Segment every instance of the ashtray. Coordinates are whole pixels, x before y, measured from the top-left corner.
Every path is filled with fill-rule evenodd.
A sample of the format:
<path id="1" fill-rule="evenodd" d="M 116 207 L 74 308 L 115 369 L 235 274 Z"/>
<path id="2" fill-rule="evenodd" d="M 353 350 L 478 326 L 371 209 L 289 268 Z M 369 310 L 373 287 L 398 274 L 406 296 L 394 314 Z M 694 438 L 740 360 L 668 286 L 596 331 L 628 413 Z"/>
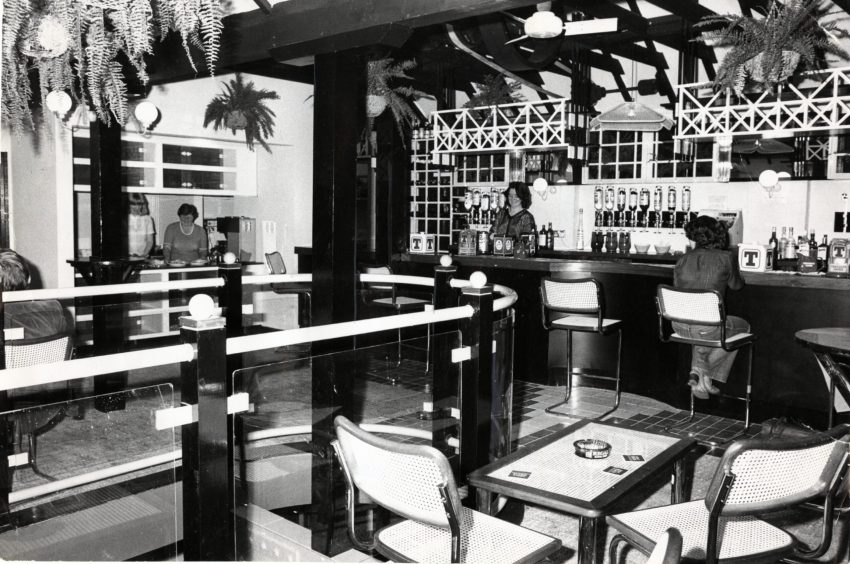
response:
<path id="1" fill-rule="evenodd" d="M 606 458 L 610 455 L 611 447 L 610 443 L 595 439 L 583 439 L 574 442 L 575 454 L 578 456 L 589 459 L 601 459 Z"/>

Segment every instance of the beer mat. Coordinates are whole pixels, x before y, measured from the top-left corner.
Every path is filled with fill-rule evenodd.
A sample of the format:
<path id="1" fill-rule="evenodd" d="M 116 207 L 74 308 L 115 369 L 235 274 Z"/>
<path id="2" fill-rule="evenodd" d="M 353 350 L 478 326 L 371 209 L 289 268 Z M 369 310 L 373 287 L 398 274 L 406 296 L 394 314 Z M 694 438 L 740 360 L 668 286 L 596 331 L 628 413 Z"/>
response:
<path id="1" fill-rule="evenodd" d="M 611 466 L 609 466 L 602 471 L 607 472 L 612 474 L 619 475 L 625 474 L 628 470 L 622 468 Z"/>
<path id="2" fill-rule="evenodd" d="M 623 457 L 626 461 L 633 462 L 640 462 L 644 461 L 644 457 L 640 455 L 625 455 L 624 453 Z"/>

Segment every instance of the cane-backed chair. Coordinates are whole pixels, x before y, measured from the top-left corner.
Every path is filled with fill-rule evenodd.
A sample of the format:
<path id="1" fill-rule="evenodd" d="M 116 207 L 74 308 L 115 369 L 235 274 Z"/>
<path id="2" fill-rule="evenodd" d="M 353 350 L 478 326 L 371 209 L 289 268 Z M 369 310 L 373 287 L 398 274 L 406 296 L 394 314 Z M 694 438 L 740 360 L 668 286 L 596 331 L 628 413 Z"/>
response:
<path id="1" fill-rule="evenodd" d="M 288 294 L 297 296 L 298 300 L 298 318 L 300 327 L 307 327 L 311 326 L 312 320 L 312 306 L 311 302 L 312 290 L 312 284 L 308 282 L 287 282 L 283 283 L 272 283 L 271 288 L 275 293 L 284 295 Z M 270 252 L 265 254 L 267 264 L 271 274 L 286 274 L 286 270 L 285 263 L 279 251 Z"/>
<path id="2" fill-rule="evenodd" d="M 342 415 L 335 419 L 337 439 L 333 444 L 347 483 L 347 522 L 352 543 L 360 550 L 377 550 L 391 560 L 413 562 L 535 562 L 558 550 L 561 544 L 559 540 L 462 506 L 450 465 L 444 455 L 430 446 L 405 444 L 378 437 L 361 429 Z M 354 527 L 355 501 L 358 490 L 373 502 L 406 519 L 381 529 L 369 539 L 362 540 L 357 537 Z"/>
<path id="3" fill-rule="evenodd" d="M 682 558 L 688 561 L 748 563 L 776 562 L 785 557 L 812 559 L 825 555 L 832 542 L 835 501 L 847 486 L 849 425 L 841 425 L 826 432 L 803 438 L 781 440 L 751 439 L 735 442 L 725 452 L 710 484 L 705 499 L 609 516 L 605 519 L 617 532 L 610 545 L 610 561 L 614 563 L 618 545 L 624 541 L 648 554 L 666 528 L 675 523 L 683 537 Z M 763 514 L 800 507 L 813 500 L 824 501 L 821 541 L 814 547 L 805 546 L 788 532 L 758 517 Z"/>
<path id="4" fill-rule="evenodd" d="M 678 564 L 681 562 L 682 542 L 682 537 L 680 532 L 675 526 L 667 529 L 657 543 L 654 549 L 647 560 L 645 564 Z"/>
<path id="5" fill-rule="evenodd" d="M 657 289 L 656 302 L 659 337 L 662 342 L 670 342 L 716 348 L 732 351 L 746 347 L 748 352 L 747 363 L 746 389 L 745 396 L 721 395 L 743 401 L 745 406 L 743 434 L 750 428 L 750 406 L 752 387 L 752 370 L 753 344 L 756 339 L 755 333 L 747 332 L 726 336 L 726 311 L 723 296 L 715 290 L 702 290 L 680 289 L 667 285 L 659 285 Z M 672 326 L 673 322 L 692 325 L 717 326 L 721 336 L 717 339 L 701 339 L 688 337 L 675 332 Z M 689 418 L 682 423 L 691 423 L 695 414 L 695 397 L 691 388 Z M 715 442 L 703 441 L 715 446 Z"/>
<path id="6" fill-rule="evenodd" d="M 54 414 L 42 414 L 35 406 L 56 401 L 66 401 L 71 399 L 71 390 L 67 381 L 62 383 L 40 385 L 7 392 L 14 409 L 22 409 L 16 421 L 16 433 L 20 442 L 25 435 L 27 440 L 29 464 L 35 474 L 43 475 L 37 465 L 37 437 L 56 426 L 66 416 L 67 404 L 61 404 Z M 54 335 L 46 337 L 11 340 L 4 342 L 5 362 L 7 368 L 21 368 L 34 365 L 58 363 L 70 359 L 73 352 L 69 335 Z"/>
<path id="7" fill-rule="evenodd" d="M 545 408 L 547 413 L 563 416 L 567 415 L 553 410 L 569 402 L 572 390 L 572 381 L 574 373 L 587 377 L 613 381 L 615 385 L 615 395 L 614 406 L 608 413 L 618 408 L 620 400 L 620 382 L 622 339 L 622 323 L 619 319 L 605 318 L 604 291 L 601 282 L 591 278 L 565 280 L 546 277 L 542 279 L 540 289 L 543 327 L 548 331 L 567 331 L 567 379 L 564 400 Z M 573 332 L 594 333 L 604 336 L 616 335 L 618 342 L 616 371 L 613 376 L 588 370 L 576 369 L 572 367 Z M 565 316 L 555 317 L 559 314 L 568 314 Z"/>

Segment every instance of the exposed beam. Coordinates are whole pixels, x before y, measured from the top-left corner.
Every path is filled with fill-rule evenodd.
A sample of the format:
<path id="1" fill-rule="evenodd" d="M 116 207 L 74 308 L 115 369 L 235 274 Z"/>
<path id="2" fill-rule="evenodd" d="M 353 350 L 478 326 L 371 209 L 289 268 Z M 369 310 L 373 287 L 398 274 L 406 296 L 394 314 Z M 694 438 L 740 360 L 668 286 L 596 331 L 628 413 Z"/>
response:
<path id="1" fill-rule="evenodd" d="M 680 16 L 692 22 L 697 22 L 704 17 L 717 14 L 714 11 L 700 4 L 695 0 L 644 0 L 649 3 L 665 10 L 672 14 Z"/>
<path id="2" fill-rule="evenodd" d="M 522 8 L 536 4 L 536 0 L 407 0 L 403 2 L 392 0 L 362 0 L 342 2 L 338 0 L 290 0 L 276 3 L 267 15 L 259 9 L 224 17 L 218 69 L 223 69 L 268 59 L 270 50 L 288 47 L 294 50 L 297 45 L 322 39 L 332 43 L 335 36 L 346 34 L 390 24 L 411 28 L 440 24 L 494 12 Z M 200 67 L 197 73 L 191 69 L 182 52 L 182 43 L 177 39 L 157 46 L 154 57 L 160 60 L 151 74 L 151 84 L 159 84 L 206 74 Z"/>
<path id="3" fill-rule="evenodd" d="M 667 69 L 668 65 L 666 60 L 663 55 L 647 48 L 632 44 L 623 42 L 609 45 L 606 46 L 606 50 L 612 54 L 650 66 L 661 69 Z M 575 41 L 574 43 L 588 49 L 594 48 L 594 46 Z M 567 39 L 564 44 L 571 43 Z"/>
<path id="4" fill-rule="evenodd" d="M 316 55 L 343 51 L 367 46 L 378 45 L 396 48 L 401 47 L 409 39 L 413 32 L 412 28 L 391 23 L 345 32 L 329 37 L 324 37 L 306 41 L 300 43 L 273 48 L 269 50 L 269 55 L 277 61 L 284 62 Z"/>
<path id="5" fill-rule="evenodd" d="M 569 7 L 588 15 L 600 18 L 617 17 L 620 23 L 621 29 L 627 29 L 634 32 L 641 33 L 645 33 L 647 28 L 648 23 L 646 19 L 639 15 L 606 0 L 569 0 L 564 4 Z"/>
<path id="6" fill-rule="evenodd" d="M 267 14 L 271 13 L 272 6 L 269 0 L 254 0 L 255 3 L 263 13 Z"/>

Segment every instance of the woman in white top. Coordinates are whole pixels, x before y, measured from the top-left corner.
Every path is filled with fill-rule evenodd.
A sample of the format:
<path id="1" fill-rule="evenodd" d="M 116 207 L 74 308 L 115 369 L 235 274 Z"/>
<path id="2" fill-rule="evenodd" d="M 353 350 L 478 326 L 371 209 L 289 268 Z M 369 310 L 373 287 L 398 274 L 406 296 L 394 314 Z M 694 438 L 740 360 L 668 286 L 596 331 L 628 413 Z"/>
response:
<path id="1" fill-rule="evenodd" d="M 155 233 L 153 220 L 150 214 L 147 200 L 144 194 L 134 193 L 128 194 L 129 207 L 128 226 L 129 239 L 128 240 L 128 249 L 130 257 L 147 257 L 153 246 Z"/>

